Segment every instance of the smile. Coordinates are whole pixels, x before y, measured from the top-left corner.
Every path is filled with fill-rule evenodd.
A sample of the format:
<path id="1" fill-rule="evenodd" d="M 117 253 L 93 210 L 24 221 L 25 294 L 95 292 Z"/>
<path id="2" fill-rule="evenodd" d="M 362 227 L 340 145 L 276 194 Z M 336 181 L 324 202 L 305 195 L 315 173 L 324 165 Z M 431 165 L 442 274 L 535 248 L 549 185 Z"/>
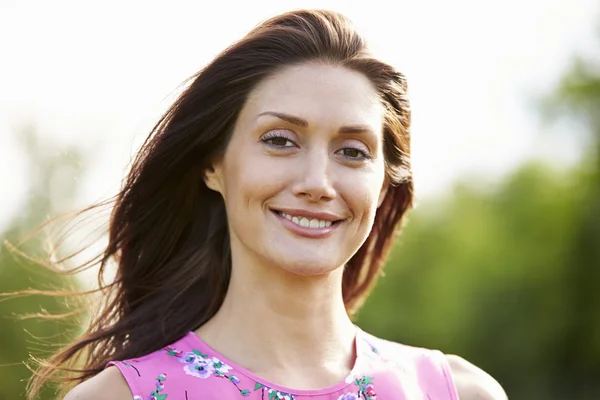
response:
<path id="1" fill-rule="evenodd" d="M 331 226 L 333 222 L 331 221 L 317 219 L 315 218 L 311 219 L 304 217 L 299 217 L 284 213 L 280 211 L 275 211 L 276 213 L 292 222 L 297 225 L 307 228 L 325 228 Z"/>
<path id="2" fill-rule="evenodd" d="M 296 235 L 309 238 L 318 239 L 326 238 L 339 228 L 346 219 L 344 216 L 327 212 L 316 212 L 300 209 L 283 209 L 286 211 L 275 209 L 270 210 L 281 222 L 285 228 Z"/>

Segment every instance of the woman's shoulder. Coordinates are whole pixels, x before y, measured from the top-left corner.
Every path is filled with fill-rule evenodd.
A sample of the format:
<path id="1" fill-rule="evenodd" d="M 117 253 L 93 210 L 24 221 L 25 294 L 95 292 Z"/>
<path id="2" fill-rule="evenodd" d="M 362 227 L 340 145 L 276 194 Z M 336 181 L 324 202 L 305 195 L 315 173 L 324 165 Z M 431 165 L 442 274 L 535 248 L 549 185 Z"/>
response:
<path id="1" fill-rule="evenodd" d="M 367 343 L 367 352 L 371 353 L 387 363 L 401 366 L 404 368 L 420 369 L 435 366 L 442 369 L 447 365 L 444 355 L 440 351 L 431 349 L 404 344 L 381 338 L 363 331 L 361 333 L 363 341 Z"/>
<path id="2" fill-rule="evenodd" d="M 452 376 L 461 400 L 508 400 L 507 395 L 501 385 L 490 375 L 480 368 L 460 357 L 455 355 L 446 355 Z"/>
<path id="3" fill-rule="evenodd" d="M 506 400 L 507 396 L 501 385 L 492 377 L 480 368 L 456 355 L 445 354 L 440 351 L 426 348 L 407 345 L 379 338 L 366 333 L 365 337 L 373 352 L 378 354 L 381 358 L 406 372 L 424 377 L 423 381 L 430 382 L 440 382 L 445 381 L 452 398 L 464 400 Z"/>
<path id="4" fill-rule="evenodd" d="M 67 395 L 66 400 L 94 400 L 102 398 L 135 400 L 148 398 L 148 396 L 158 399 L 166 398 L 164 391 L 167 380 L 171 387 L 180 385 L 187 375 L 197 375 L 196 371 L 186 370 L 189 365 L 183 365 L 186 358 L 200 357 L 202 353 L 189 342 L 188 334 L 169 345 L 140 357 L 122 360 L 110 361 L 102 372 L 77 386 Z M 106 393 L 107 387 L 110 393 Z"/>
<path id="5" fill-rule="evenodd" d="M 120 372 L 117 367 L 110 366 L 94 377 L 74 387 L 66 396 L 63 400 L 102 400 L 106 399 L 123 400 L 131 400 L 133 396 L 129 388 L 127 383 Z"/>

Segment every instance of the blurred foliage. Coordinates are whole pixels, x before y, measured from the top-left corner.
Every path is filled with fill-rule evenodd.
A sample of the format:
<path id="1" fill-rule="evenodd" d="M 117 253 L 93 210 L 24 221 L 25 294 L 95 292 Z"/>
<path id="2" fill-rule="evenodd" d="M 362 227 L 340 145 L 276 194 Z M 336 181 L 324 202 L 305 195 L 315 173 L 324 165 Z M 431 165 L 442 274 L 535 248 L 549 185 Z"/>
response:
<path id="1" fill-rule="evenodd" d="M 26 381 L 31 374 L 23 362 L 27 360 L 30 353 L 34 356 L 45 357 L 55 350 L 58 343 L 65 343 L 78 329 L 71 318 L 60 321 L 36 318 L 24 319 L 19 317 L 34 314 L 45 313 L 58 314 L 68 312 L 70 308 L 59 298 L 40 296 L 29 296 L 14 298 L 0 297 L 0 381 L 2 385 L 0 400 L 13 400 L 24 396 Z M 29 194 L 21 207 L 20 211 L 1 238 L 15 244 L 42 225 L 48 216 L 65 209 L 66 205 L 75 193 L 75 182 L 73 178 L 82 169 L 76 151 L 53 151 L 51 144 L 42 142 L 38 136 L 34 127 L 27 127 L 17 134 L 28 158 L 31 170 Z M 43 258 L 43 231 L 39 235 L 35 235 L 18 248 L 29 256 L 25 258 L 5 245 L 0 250 L 0 293 L 8 293 L 29 289 L 52 290 L 73 288 L 76 283 L 71 277 L 62 276 L 47 270 L 28 258 L 33 257 Z M 40 399 L 56 399 L 52 393 L 43 393 Z"/>
<path id="2" fill-rule="evenodd" d="M 579 59 L 545 107 L 547 115 L 561 116 L 588 128 L 587 151 L 579 166 L 569 170 L 559 170 L 552 165 L 530 162 L 493 191 L 482 190 L 479 182 L 469 184 L 466 179 L 456 187 L 450 198 L 422 204 L 411 215 L 377 288 L 359 315 L 359 324 L 376 335 L 416 346 L 439 348 L 445 352 L 458 354 L 486 370 L 504 386 L 511 400 L 542 399 L 600 400 L 600 70 Z"/>
<path id="3" fill-rule="evenodd" d="M 392 340 L 418 346 L 438 348 L 445 352 L 458 354 L 486 370 L 503 384 L 511 399 L 600 399 L 600 337 L 599 333 L 600 300 L 598 291 L 600 258 L 597 249 L 600 244 L 600 232 L 590 232 L 587 219 L 592 180 L 589 173 L 581 171 L 554 173 L 547 167 L 531 163 L 492 193 L 479 193 L 476 188 L 459 187 L 449 201 L 438 204 L 423 204 L 413 215 L 386 269 L 386 274 L 360 314 L 358 323 L 373 333 Z"/>
<path id="4" fill-rule="evenodd" d="M 578 167 L 567 170 L 532 161 L 493 189 L 482 190 L 481 182 L 462 181 L 448 198 L 424 202 L 410 216 L 410 222 L 401 235 L 386 269 L 386 274 L 359 315 L 358 324 L 372 333 L 388 339 L 413 345 L 435 348 L 460 355 L 483 368 L 501 382 L 512 400 L 559 399 L 591 400 L 600 398 L 600 132 L 600 75 L 588 62 L 577 61 L 547 105 L 548 114 L 561 115 L 586 124 L 590 133 L 588 151 Z M 41 311 L 63 312 L 69 309 L 57 299 L 33 296 L 0 302 L 0 357 L 2 389 L 0 399 L 16 399 L 22 397 L 28 372 L 22 364 L 28 354 L 43 355 L 53 348 L 41 348 L 26 332 L 45 339 L 51 346 L 65 339 L 77 328 L 67 322 L 20 321 L 13 316 Z M 44 221 L 47 215 L 56 215 L 57 205 L 64 206 L 74 194 L 75 182 L 55 177 L 74 176 L 80 168 L 76 152 L 66 152 L 57 157 L 39 144 L 34 135 L 27 133 L 24 137 L 31 165 L 36 166 L 29 198 L 4 237 L 17 240 Z M 0 254 L 0 293 L 30 288 L 64 287 L 75 284 L 72 280 L 52 274 L 3 248 Z M 29 253 L 39 253 L 41 243 L 36 238 L 21 248 Z"/>

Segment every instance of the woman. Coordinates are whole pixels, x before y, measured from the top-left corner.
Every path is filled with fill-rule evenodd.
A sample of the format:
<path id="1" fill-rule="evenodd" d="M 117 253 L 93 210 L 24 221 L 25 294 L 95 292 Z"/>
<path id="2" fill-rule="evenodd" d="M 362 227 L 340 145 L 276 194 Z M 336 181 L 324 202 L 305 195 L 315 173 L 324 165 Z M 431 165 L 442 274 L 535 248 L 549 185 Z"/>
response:
<path id="1" fill-rule="evenodd" d="M 77 380 L 82 382 L 67 394 L 66 399 L 259 399 L 428 399 L 433 400 L 506 399 L 503 389 L 490 376 L 458 357 L 384 341 L 359 330 L 348 317 L 361 305 L 381 268 L 397 228 L 413 199 L 409 154 L 409 109 L 404 75 L 371 56 L 363 40 L 342 15 L 325 11 L 293 11 L 265 21 L 203 69 L 158 124 L 141 150 L 119 195 L 111 218 L 109 242 L 101 266 L 113 257 L 118 263 L 118 274 L 100 313 L 80 340 L 51 358 L 33 387 L 65 366 L 83 365 Z"/>

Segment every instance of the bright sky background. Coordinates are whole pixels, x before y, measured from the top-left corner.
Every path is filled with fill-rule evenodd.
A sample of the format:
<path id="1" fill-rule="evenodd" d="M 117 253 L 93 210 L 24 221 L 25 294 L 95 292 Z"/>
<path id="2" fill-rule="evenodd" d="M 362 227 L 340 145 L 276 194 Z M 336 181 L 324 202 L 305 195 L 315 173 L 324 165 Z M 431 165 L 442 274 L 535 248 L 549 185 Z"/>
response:
<path id="1" fill-rule="evenodd" d="M 566 128 L 549 128 L 540 123 L 535 99 L 552 89 L 575 53 L 585 53 L 595 44 L 593 20 L 600 20 L 600 3 L 596 0 L 545 0 L 361 1 L 339 0 L 299 1 L 126 1 L 122 0 L 84 1 L 0 0 L 0 179 L 7 192 L 0 195 L 0 230 L 19 209 L 27 188 L 27 170 L 13 136 L 24 121 L 35 121 L 43 138 L 55 146 L 74 145 L 86 150 L 87 173 L 81 183 L 81 204 L 107 197 L 117 191 L 130 159 L 150 127 L 173 98 L 180 83 L 263 19 L 294 8 L 329 8 L 351 17 L 373 44 L 380 56 L 407 74 L 413 110 L 413 162 L 418 198 L 443 194 L 457 178 L 474 175 L 498 179 L 531 157 L 541 157 L 564 163 L 576 161 L 581 147 Z"/>

